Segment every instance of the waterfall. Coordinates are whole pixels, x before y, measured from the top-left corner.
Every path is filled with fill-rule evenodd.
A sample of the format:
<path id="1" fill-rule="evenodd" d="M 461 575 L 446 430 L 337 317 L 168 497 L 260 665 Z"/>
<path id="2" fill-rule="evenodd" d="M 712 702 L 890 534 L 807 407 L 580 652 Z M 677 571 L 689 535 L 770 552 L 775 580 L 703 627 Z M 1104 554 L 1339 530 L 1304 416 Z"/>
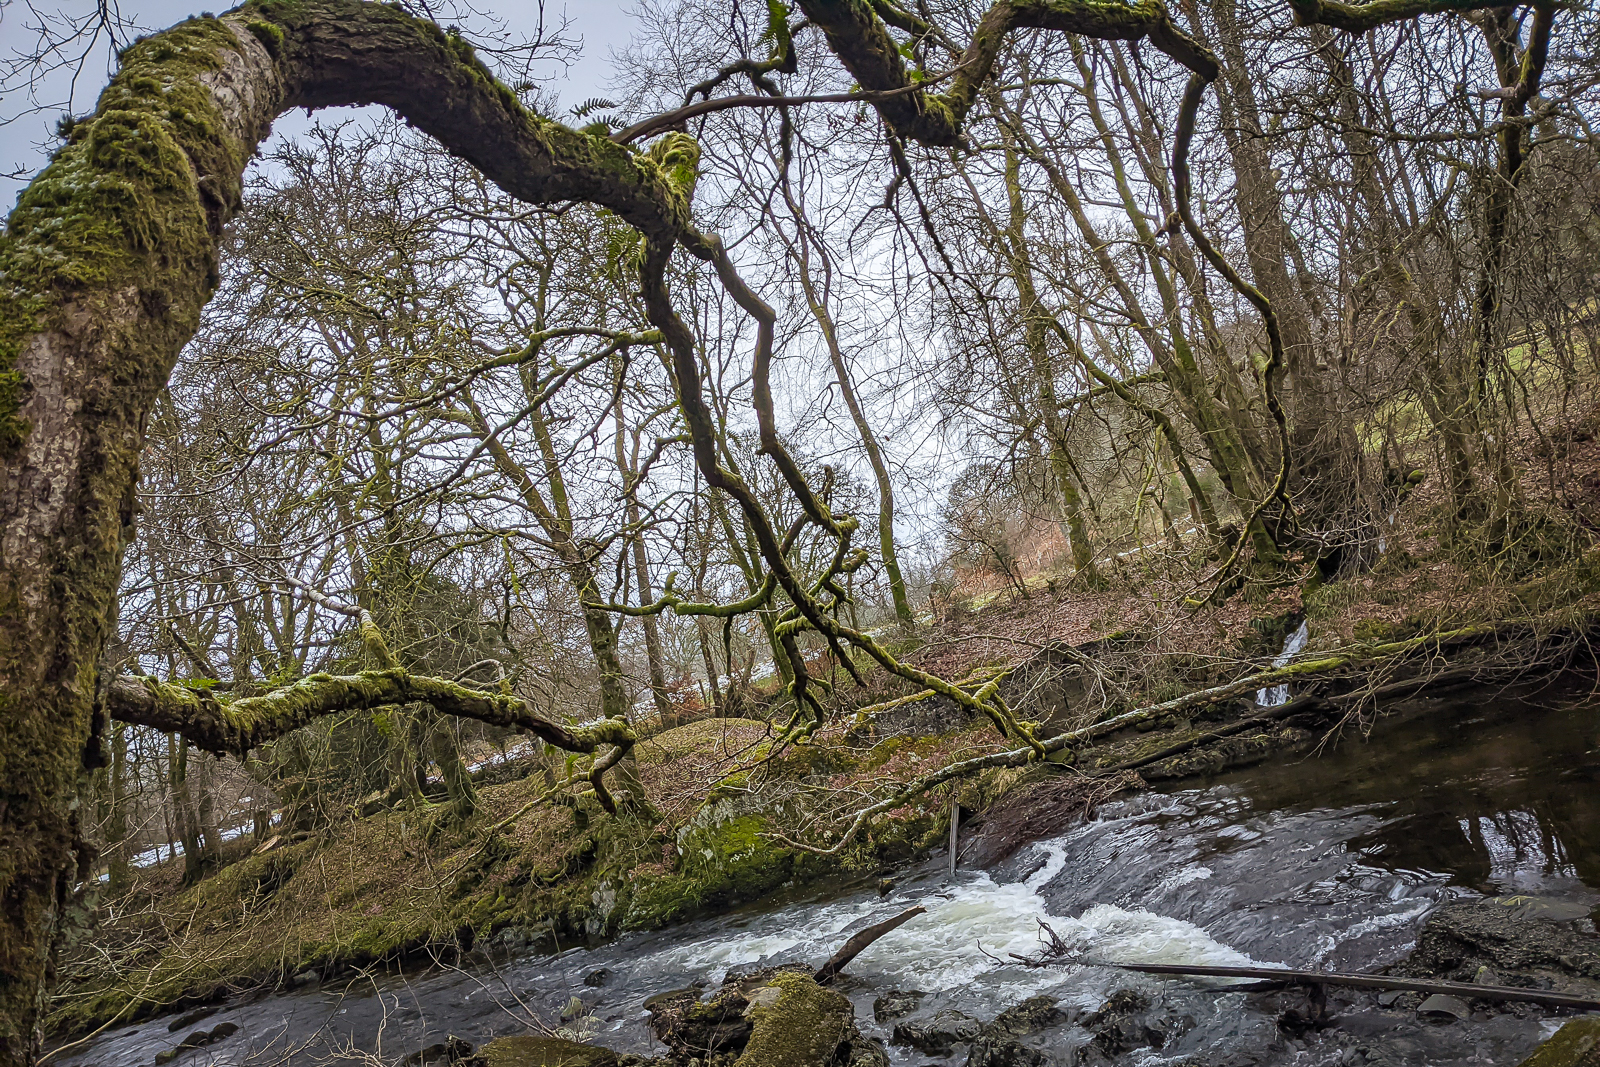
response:
<path id="1" fill-rule="evenodd" d="M 1282 650 L 1273 661 L 1272 666 L 1276 668 L 1284 666 L 1305 646 L 1308 635 L 1308 624 L 1303 619 L 1298 628 L 1291 633 L 1286 640 Z M 1269 707 L 1285 704 L 1289 700 L 1287 684 L 1257 690 L 1256 700 L 1259 705 Z"/>

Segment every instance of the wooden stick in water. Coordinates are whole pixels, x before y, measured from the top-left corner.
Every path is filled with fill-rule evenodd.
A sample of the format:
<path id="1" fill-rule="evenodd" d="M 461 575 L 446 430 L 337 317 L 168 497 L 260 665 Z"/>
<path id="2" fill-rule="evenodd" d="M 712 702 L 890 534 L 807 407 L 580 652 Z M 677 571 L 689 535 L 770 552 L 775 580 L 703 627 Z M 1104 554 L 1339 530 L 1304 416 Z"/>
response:
<path id="1" fill-rule="evenodd" d="M 915 916 L 925 913 L 926 909 L 919 905 L 912 907 L 889 919 L 859 931 L 851 937 L 846 942 L 814 975 L 814 980 L 820 984 L 827 984 L 852 960 L 875 941 L 898 927 Z"/>
<path id="2" fill-rule="evenodd" d="M 1061 960 L 1056 962 L 1077 962 L 1145 973 L 1190 976 L 1249 978 L 1297 984 L 1319 984 L 1372 989 L 1400 990 L 1457 996 L 1462 998 L 1528 1002 L 1587 1010 L 1600 1010 L 1600 998 L 1529 989 L 1479 985 L 1440 980 L 1424 980 L 1390 976 L 1293 970 L 1280 968 L 1128 963 Z"/>

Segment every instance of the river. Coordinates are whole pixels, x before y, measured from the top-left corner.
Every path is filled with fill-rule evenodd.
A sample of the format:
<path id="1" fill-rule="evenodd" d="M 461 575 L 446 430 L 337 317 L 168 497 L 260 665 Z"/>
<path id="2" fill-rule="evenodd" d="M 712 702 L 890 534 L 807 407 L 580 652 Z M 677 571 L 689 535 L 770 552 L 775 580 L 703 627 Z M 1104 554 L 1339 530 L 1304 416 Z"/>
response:
<path id="1" fill-rule="evenodd" d="M 1126 1052 L 1117 1062 L 1143 1064 L 1514 1064 L 1559 1024 L 1532 1011 L 1436 1024 L 1379 1004 L 1373 993 L 1329 993 L 1336 1024 L 1295 1039 L 1279 1033 L 1273 1012 L 1226 982 L 1157 978 L 1086 964 L 1033 969 L 1009 962 L 1009 953 L 1037 954 L 1042 920 L 1082 958 L 1127 962 L 1243 963 L 1360 971 L 1383 967 L 1408 953 L 1427 914 L 1443 903 L 1485 895 L 1524 894 L 1594 908 L 1600 905 L 1600 703 L 1569 684 L 1514 693 L 1486 692 L 1425 703 L 1363 742 L 1354 729 L 1321 752 L 1113 801 L 1065 835 L 1031 844 L 990 871 L 960 870 L 951 878 L 942 857 L 903 873 L 892 888 L 835 886 L 710 919 L 550 956 L 515 955 L 404 975 L 393 974 L 225 1004 L 196 1027 L 237 1024 L 234 1037 L 175 1059 L 176 1066 L 395 1061 L 452 1034 L 476 1044 L 538 1018 L 551 1024 L 582 1002 L 568 1029 L 620 1052 L 659 1052 L 645 1025 L 647 996 L 694 984 L 715 987 L 730 968 L 795 959 L 821 963 L 853 930 L 919 902 L 929 911 L 876 943 L 851 964 L 839 987 L 855 1002 L 863 1031 L 884 1040 L 896 1067 L 966 1063 L 888 1044 L 895 1021 L 874 1022 L 873 1002 L 889 990 L 922 992 L 909 1023 L 952 1008 L 986 1020 L 1029 996 L 1048 993 L 1066 1008 L 1092 1010 L 1119 988 L 1141 991 L 1164 1021 L 1165 1047 Z M 169 1032 L 170 1016 L 109 1032 L 53 1060 L 59 1064 L 150 1064 L 192 1027 Z M 1072 1064 L 1088 1033 L 1067 1024 L 1029 1039 L 1060 1065 Z"/>

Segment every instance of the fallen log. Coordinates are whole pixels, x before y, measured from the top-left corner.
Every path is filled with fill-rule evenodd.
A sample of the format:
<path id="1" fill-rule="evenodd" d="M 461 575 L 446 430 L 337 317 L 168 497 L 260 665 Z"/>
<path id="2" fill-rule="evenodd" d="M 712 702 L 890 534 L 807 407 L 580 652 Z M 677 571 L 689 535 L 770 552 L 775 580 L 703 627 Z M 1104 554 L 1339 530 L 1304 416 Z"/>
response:
<path id="1" fill-rule="evenodd" d="M 1248 978 L 1297 985 L 1327 985 L 1371 989 L 1396 990 L 1449 995 L 1470 999 L 1528 1002 L 1584 1010 L 1600 1010 L 1600 998 L 1538 990 L 1390 976 L 1297 970 L 1281 968 L 1130 963 L 1064 958 L 1047 963 L 1103 966 L 1144 973 L 1181 976 Z M 1029 966 L 1039 966 L 1040 962 L 1012 955 Z"/>
<path id="2" fill-rule="evenodd" d="M 878 939 L 887 934 L 917 915 L 924 914 L 926 909 L 918 904 L 891 918 L 857 932 L 814 974 L 814 980 L 819 984 L 828 984 L 847 964 Z"/>

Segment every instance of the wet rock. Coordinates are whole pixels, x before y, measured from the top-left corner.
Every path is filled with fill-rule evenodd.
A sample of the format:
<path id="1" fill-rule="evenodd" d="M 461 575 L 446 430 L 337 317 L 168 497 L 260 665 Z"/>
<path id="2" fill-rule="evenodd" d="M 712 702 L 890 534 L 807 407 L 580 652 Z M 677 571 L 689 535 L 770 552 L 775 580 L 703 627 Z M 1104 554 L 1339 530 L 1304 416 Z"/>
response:
<path id="1" fill-rule="evenodd" d="M 164 1067 L 183 1053 L 202 1048 L 223 1040 L 237 1032 L 239 1028 L 237 1024 L 225 1021 L 209 1031 L 201 1030 L 193 1031 L 176 1046 L 158 1053 L 154 1059 L 155 1067 Z M 175 1029 L 179 1023 L 191 1022 L 214 1012 L 216 1007 L 185 1015 L 169 1026 L 169 1031 Z"/>
<path id="2" fill-rule="evenodd" d="M 1150 1007 L 1150 1000 L 1134 990 L 1122 989 L 1112 994 L 1098 1010 L 1081 1018 L 1078 1024 L 1094 1035 L 1090 1042 L 1077 1051 L 1076 1061 L 1081 1064 L 1095 1064 L 1108 1063 L 1126 1052 L 1144 1048 L 1160 1049 L 1166 1044 L 1166 1034 L 1148 1024 L 1144 1014 Z"/>
<path id="3" fill-rule="evenodd" d="M 1468 1004 L 1456 997 L 1440 994 L 1434 994 L 1427 997 L 1417 1008 L 1418 1017 L 1437 1022 L 1450 1022 L 1470 1018 L 1471 1010 Z"/>
<path id="4" fill-rule="evenodd" d="M 1010 1039 L 989 1039 L 985 1038 L 974 1044 L 967 1061 L 967 1067 L 1049 1067 L 1051 1060 L 1046 1053 Z"/>
<path id="5" fill-rule="evenodd" d="M 202 1019 L 213 1014 L 220 1009 L 216 1006 L 207 1006 L 193 1010 L 182 1015 L 170 1022 L 167 1028 L 169 1032 L 175 1032 L 187 1028 Z"/>
<path id="6" fill-rule="evenodd" d="M 1576 920 L 1539 917 L 1564 912 L 1526 906 L 1530 898 L 1504 898 L 1445 906 L 1437 910 L 1426 923 L 1412 955 L 1392 971 L 1407 976 L 1436 977 L 1473 983 L 1485 968 L 1499 978 L 1498 984 L 1544 988 L 1592 995 L 1600 991 L 1600 936 L 1579 929 Z"/>
<path id="7" fill-rule="evenodd" d="M 592 971 L 585 975 L 581 982 L 586 986 L 593 987 L 605 986 L 612 976 L 612 972 L 608 969 L 603 967 Z"/>
<path id="8" fill-rule="evenodd" d="M 1067 1021 L 1067 1015 L 1056 1007 L 1056 998 L 1041 995 L 1030 998 L 1001 1014 L 984 1029 L 984 1037 L 1015 1037 L 1029 1035 L 1051 1027 L 1060 1025 Z"/>
<path id="9" fill-rule="evenodd" d="M 436 1043 L 406 1057 L 403 1063 L 420 1067 L 426 1067 L 431 1064 L 457 1064 L 466 1062 L 473 1052 L 473 1046 L 465 1040 L 452 1035 L 444 1042 Z M 543 1067 L 538 1061 L 532 1061 L 532 1067 Z"/>
<path id="10" fill-rule="evenodd" d="M 792 971 L 777 974 L 750 995 L 747 1012 L 753 1031 L 735 1067 L 834 1067 L 838 1064 L 867 1066 L 877 1061 L 857 1055 L 858 1051 L 881 1051 L 863 1039 L 855 1027 L 852 1003 L 842 994 L 819 985 L 808 974 Z"/>
<path id="11" fill-rule="evenodd" d="M 725 988 L 706 1002 L 700 1001 L 698 988 L 673 991 L 647 999 L 644 1006 L 650 1016 L 649 1025 L 658 1039 L 667 1045 L 679 1059 L 688 1059 L 743 1046 L 750 1034 L 752 1024 L 743 1015 L 750 1002 L 741 990 Z"/>
<path id="12" fill-rule="evenodd" d="M 1067 1014 L 1057 1009 L 1055 997 L 1035 996 L 1004 1012 L 984 1028 L 968 1053 L 968 1067 L 1046 1067 L 1051 1061 L 1045 1053 L 1024 1044 L 1017 1039 L 1066 1022 Z"/>
<path id="13" fill-rule="evenodd" d="M 984 1028 L 979 1020 L 955 1010 L 945 1009 L 935 1014 L 932 1019 L 924 1022 L 898 1023 L 892 1032 L 891 1042 L 897 1045 L 912 1047 L 931 1054 L 939 1055 L 948 1054 L 957 1043 L 968 1043 L 976 1039 Z"/>
<path id="14" fill-rule="evenodd" d="M 1425 967 L 1430 974 L 1449 974 L 1461 981 L 1473 980 L 1482 966 L 1489 966 L 1499 973 L 1542 970 L 1600 981 L 1600 936 L 1583 932 L 1571 923 L 1526 915 L 1518 919 L 1518 910 L 1489 900 L 1468 904 L 1452 904 L 1437 910 L 1428 921 L 1405 968 L 1406 974 Z"/>
<path id="15" fill-rule="evenodd" d="M 727 977 L 722 987 L 705 1001 L 699 999 L 699 989 L 678 990 L 646 1000 L 652 1030 L 670 1048 L 670 1063 L 691 1067 L 888 1067 L 887 1055 L 876 1041 L 865 1038 L 855 1024 L 853 1005 L 845 996 L 815 983 L 810 965 L 790 964 Z"/>
<path id="16" fill-rule="evenodd" d="M 875 1022 L 882 1023 L 901 1017 L 916 1009 L 926 994 L 919 991 L 908 991 L 890 990 L 875 999 L 873 1006 Z"/>
<path id="17" fill-rule="evenodd" d="M 1600 1067 L 1600 1017 L 1589 1016 L 1571 1020 L 1522 1063 L 1519 1067 Z"/>
<path id="18" fill-rule="evenodd" d="M 812 969 L 808 964 L 789 964 L 728 976 L 720 989 L 706 1000 L 700 1000 L 700 989 L 691 988 L 669 992 L 650 998 L 644 1005 L 650 1016 L 649 1026 L 660 1041 L 668 1045 L 674 1057 L 685 1060 L 743 1048 L 750 1039 L 753 1027 L 750 1011 L 753 997 L 763 998 L 768 1002 L 779 995 L 779 990 L 769 989 L 778 975 L 789 973 L 802 974 L 809 979 Z"/>
<path id="19" fill-rule="evenodd" d="M 611 1050 L 596 1046 L 584 1045 L 562 1039 L 525 1035 L 498 1038 L 488 1043 L 469 1061 L 472 1067 L 619 1067 L 619 1057 Z"/>
<path id="20" fill-rule="evenodd" d="M 1510 896 L 1494 898 L 1487 902 L 1506 909 L 1506 913 L 1512 920 L 1540 919 L 1555 922 L 1571 922 L 1588 919 L 1591 911 L 1589 906 L 1570 902 L 1519 894 Z"/>

